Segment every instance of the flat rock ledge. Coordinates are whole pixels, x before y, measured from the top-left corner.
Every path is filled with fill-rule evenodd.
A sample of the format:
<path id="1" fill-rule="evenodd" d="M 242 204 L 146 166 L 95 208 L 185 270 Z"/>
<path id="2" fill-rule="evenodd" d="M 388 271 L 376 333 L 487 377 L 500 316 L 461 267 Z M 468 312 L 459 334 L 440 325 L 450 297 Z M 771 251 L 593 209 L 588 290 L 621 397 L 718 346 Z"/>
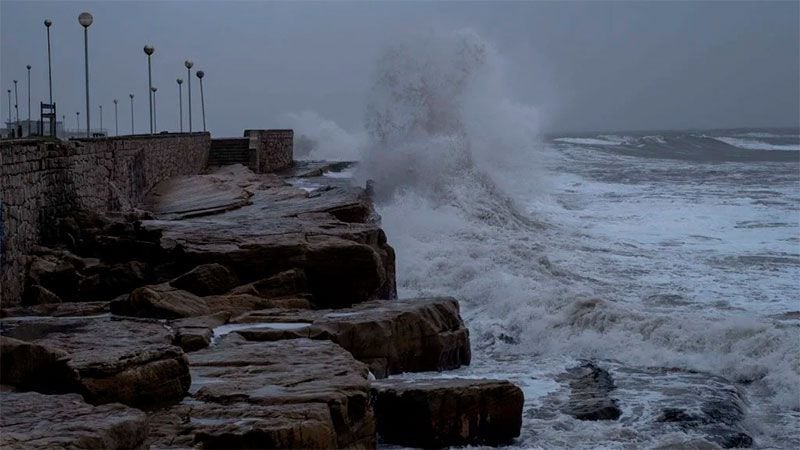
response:
<path id="1" fill-rule="evenodd" d="M 374 376 L 384 378 L 389 375 L 407 372 L 438 371 L 454 369 L 470 363 L 471 356 L 469 333 L 460 316 L 457 300 L 447 297 L 365 302 L 348 309 L 336 310 L 268 310 L 256 311 L 242 315 L 231 321 L 239 327 L 234 332 L 252 341 L 269 341 L 302 337 L 331 340 L 350 352 L 358 360 L 368 364 Z"/>
<path id="2" fill-rule="evenodd" d="M 151 191 L 142 210 L 111 216 L 81 210 L 56 220 L 43 242 L 27 256 L 25 294 L 0 310 L 0 422 L 0 448 L 375 448 L 378 441 L 375 405 L 383 405 L 377 416 L 393 415 L 394 405 L 421 420 L 386 425 L 382 434 L 388 443 L 393 434 L 423 437 L 402 445 L 499 445 L 520 434 L 522 392 L 509 383 L 495 380 L 432 381 L 409 386 L 393 380 L 370 387 L 370 380 L 404 372 L 451 370 L 471 363 L 469 333 L 460 315 L 458 301 L 449 297 L 396 300 L 395 258 L 367 193 L 345 180 L 316 176 L 328 169 L 284 175 L 254 174 L 237 165 L 206 174 L 169 180 Z"/>
<path id="3" fill-rule="evenodd" d="M 508 381 L 484 379 L 455 379 L 405 380 L 390 379 L 373 382 L 372 387 L 378 434 L 383 443 L 417 447 L 434 448 L 469 445 L 500 445 L 509 443 L 520 434 L 524 398 L 522 390 Z"/>
<path id="4" fill-rule="evenodd" d="M 163 324 L 148 321 L 120 320 L 107 316 L 100 317 L 3 319 L 1 330 L 4 337 L 2 344 L 2 383 L 44 392 L 79 392 L 92 404 L 117 402 L 133 406 L 146 406 L 182 399 L 187 392 L 191 381 L 186 356 L 180 348 L 172 345 L 173 335 Z"/>
<path id="5" fill-rule="evenodd" d="M 0 403 L 2 407 L 0 418 L 0 447 L 6 450 L 39 448 L 44 449 L 60 448 L 71 449 L 85 448 L 126 450 L 144 448 L 148 430 L 147 415 L 141 411 L 119 404 L 109 404 L 98 406 L 93 406 L 87 403 L 78 394 L 56 395 L 45 395 L 33 392 L 7 392 L 0 392 Z"/>
<path id="6" fill-rule="evenodd" d="M 208 448 L 374 448 L 376 444 L 374 416 L 370 400 L 367 367 L 353 358 L 348 352 L 331 342 L 300 339 L 271 342 L 248 342 L 240 337 L 233 337 L 218 345 L 189 355 L 193 381 L 192 396 L 174 407 L 154 412 L 151 416 L 153 446 L 159 448 L 176 448 L 198 445 Z"/>

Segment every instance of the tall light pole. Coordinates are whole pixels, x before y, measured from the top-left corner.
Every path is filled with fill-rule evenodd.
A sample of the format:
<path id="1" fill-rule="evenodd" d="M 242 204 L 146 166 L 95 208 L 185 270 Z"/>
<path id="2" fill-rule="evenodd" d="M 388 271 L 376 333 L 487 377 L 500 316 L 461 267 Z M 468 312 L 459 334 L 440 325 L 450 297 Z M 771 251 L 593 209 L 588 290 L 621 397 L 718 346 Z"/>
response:
<path id="1" fill-rule="evenodd" d="M 49 104 L 53 105 L 52 84 L 51 57 L 50 27 L 53 22 L 49 19 L 45 19 L 44 22 L 47 32 L 48 63 L 49 96 Z M 57 119 L 53 117 L 50 124 L 50 136 L 56 136 L 56 123 Z M 42 128 L 43 131 L 43 125 Z"/>
<path id="2" fill-rule="evenodd" d="M 154 52 L 154 48 L 150 45 L 145 45 L 143 49 L 145 54 L 147 55 L 148 65 L 148 94 L 149 98 L 150 120 L 150 134 L 153 134 L 154 126 L 154 122 L 153 99 L 152 95 L 153 89 L 152 83 L 151 64 L 151 57 Z"/>
<path id="3" fill-rule="evenodd" d="M 191 92 L 191 69 L 193 65 L 193 62 L 187 59 L 184 64 L 187 69 L 187 81 L 188 103 L 188 130 L 191 134 L 192 130 L 192 115 Z"/>
<path id="4" fill-rule="evenodd" d="M 14 114 L 17 118 L 16 119 L 17 127 L 19 127 L 19 96 L 17 96 L 17 80 L 14 80 Z"/>
<path id="5" fill-rule="evenodd" d="M 49 90 L 49 103 L 51 104 L 53 103 L 52 88 L 52 83 L 51 60 L 51 51 L 50 32 L 50 28 L 53 22 L 49 19 L 45 19 L 44 22 L 47 32 L 48 57 L 48 68 Z"/>
<path id="6" fill-rule="evenodd" d="M 205 117 L 204 102 L 203 83 L 204 71 L 200 70 L 199 69 L 196 73 L 196 75 L 200 81 L 201 101 L 201 105 L 203 124 L 203 131 L 206 132 L 206 124 Z"/>
<path id="7" fill-rule="evenodd" d="M 31 134 L 31 79 L 30 75 L 31 75 L 30 71 L 32 67 L 31 65 L 27 65 L 27 79 L 28 85 L 27 83 L 28 91 L 28 136 L 32 135 Z"/>
<path id="8" fill-rule="evenodd" d="M 131 135 L 135 135 L 134 126 L 134 98 L 134 94 L 130 92 L 129 96 L 130 100 L 131 112 Z"/>
<path id="9" fill-rule="evenodd" d="M 154 127 L 157 132 L 157 126 L 156 103 L 156 95 L 157 87 L 153 86 L 152 88 L 151 86 L 152 95 L 151 100 L 152 98 L 152 123 L 151 134 L 153 134 L 152 128 L 153 129 Z"/>
<path id="10" fill-rule="evenodd" d="M 14 98 L 15 118 L 16 116 L 15 123 L 15 134 L 19 132 L 20 130 L 19 120 L 18 107 L 18 93 L 17 86 L 18 80 L 13 80 L 14 86 Z"/>
<path id="11" fill-rule="evenodd" d="M 115 127 L 115 136 L 119 136 L 118 119 L 118 101 L 119 100 L 115 99 L 113 101 L 114 107 Z"/>
<path id="12" fill-rule="evenodd" d="M 89 89 L 88 41 L 88 27 L 93 23 L 93 18 L 91 14 L 87 12 L 82 12 L 78 18 L 80 25 L 84 27 L 84 39 L 85 61 L 85 80 L 86 88 L 85 86 L 86 98 L 86 138 L 90 137 L 90 112 Z"/>
<path id="13" fill-rule="evenodd" d="M 11 89 L 7 89 L 8 97 L 8 110 L 7 123 L 10 125 L 12 122 L 13 117 L 11 111 Z"/>
<path id="14" fill-rule="evenodd" d="M 181 78 L 177 78 L 176 83 L 177 81 L 179 93 L 179 112 L 180 120 L 179 118 L 180 128 L 180 132 L 183 133 L 183 128 L 182 95 L 182 85 L 183 81 Z"/>
<path id="15" fill-rule="evenodd" d="M 80 113 L 78 110 L 76 113 L 76 130 L 80 131 L 80 126 L 79 117 Z"/>
<path id="16" fill-rule="evenodd" d="M 102 134 L 103 128 L 103 110 L 102 105 L 99 105 L 100 117 L 100 131 Z"/>

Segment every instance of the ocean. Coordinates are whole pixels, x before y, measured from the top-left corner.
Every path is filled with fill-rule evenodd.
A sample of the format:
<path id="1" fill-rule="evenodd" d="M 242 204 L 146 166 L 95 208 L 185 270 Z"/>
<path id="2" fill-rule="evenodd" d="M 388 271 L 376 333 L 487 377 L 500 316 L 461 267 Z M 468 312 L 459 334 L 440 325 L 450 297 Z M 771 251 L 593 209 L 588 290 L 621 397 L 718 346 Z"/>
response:
<path id="1" fill-rule="evenodd" d="M 524 433 L 515 446 L 526 448 L 656 448 L 671 444 L 683 449 L 701 439 L 721 445 L 712 432 L 658 421 L 667 407 L 702 411 L 709 399 L 730 394 L 721 410 L 742 409 L 730 426 L 752 437 L 756 448 L 798 448 L 800 361 L 798 354 L 800 339 L 800 132 L 796 129 L 740 129 L 552 136 L 543 140 L 538 151 L 547 155 L 533 193 L 517 187 L 505 199 L 480 199 L 474 191 L 457 206 L 431 203 L 405 191 L 379 207 L 391 242 L 397 249 L 400 296 L 453 295 L 462 300 L 462 312 L 472 333 L 476 359 L 471 367 L 436 376 L 498 377 L 511 379 L 525 388 Z M 617 421 L 583 422 L 562 411 L 570 390 L 558 377 L 589 359 L 613 375 L 623 416 Z M 483 194 L 504 196 L 506 192 L 494 186 Z"/>
<path id="2" fill-rule="evenodd" d="M 474 362 L 468 367 L 440 374 L 406 374 L 410 377 L 494 377 L 511 379 L 525 392 L 522 434 L 512 448 L 695 448 L 749 446 L 760 448 L 800 448 L 800 131 L 796 128 L 546 134 L 541 131 L 547 118 L 537 108 L 516 102 L 503 82 L 503 57 L 474 32 L 462 31 L 413 38 L 390 47 L 377 64 L 375 82 L 366 105 L 364 130 L 351 132 L 311 112 L 286 116 L 303 140 L 310 159 L 357 159 L 353 182 L 375 181 L 375 200 L 391 245 L 396 249 L 398 290 L 401 297 L 440 295 L 456 296 L 471 334 Z M 585 421 L 570 415 L 570 370 L 590 363 L 609 373 L 614 386 L 608 394 L 622 411 L 617 420 Z"/>

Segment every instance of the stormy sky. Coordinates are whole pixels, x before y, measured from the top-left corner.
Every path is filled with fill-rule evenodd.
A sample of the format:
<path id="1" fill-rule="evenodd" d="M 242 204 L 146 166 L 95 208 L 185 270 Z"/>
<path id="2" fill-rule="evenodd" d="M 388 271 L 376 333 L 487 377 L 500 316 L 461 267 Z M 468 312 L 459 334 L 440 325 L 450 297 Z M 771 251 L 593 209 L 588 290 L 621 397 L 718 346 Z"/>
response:
<path id="1" fill-rule="evenodd" d="M 120 133 L 130 132 L 129 92 L 134 94 L 136 132 L 144 132 L 147 125 L 147 68 L 142 46 L 148 42 L 156 47 L 153 63 L 154 85 L 158 86 L 157 115 L 159 129 L 178 129 L 176 77 L 186 78 L 183 60 L 194 59 L 196 69 L 204 69 L 208 128 L 216 135 L 239 136 L 244 128 L 279 128 L 287 125 L 286 113 L 314 111 L 350 130 L 361 129 L 377 59 L 386 46 L 413 33 L 471 28 L 492 44 L 504 59 L 509 95 L 518 102 L 535 106 L 541 113 L 543 131 L 670 129 L 764 126 L 797 126 L 800 119 L 800 11 L 799 2 L 563 2 L 463 3 L 444 2 L 315 3 L 146 1 L 58 2 L 1 0 L 0 5 L 0 53 L 1 117 L 7 118 L 7 91 L 18 78 L 20 118 L 27 117 L 26 63 L 32 65 L 33 116 L 38 115 L 38 101 L 47 98 L 47 72 L 45 18 L 52 19 L 53 88 L 60 115 L 66 114 L 68 127 L 74 127 L 76 110 L 84 117 L 83 33 L 76 16 L 83 10 L 95 15 L 89 31 L 90 75 L 93 125 L 98 124 L 98 104 L 104 107 L 104 126 L 113 130 L 113 98 L 119 98 Z M 194 125 L 200 127 L 198 79 L 193 78 Z"/>

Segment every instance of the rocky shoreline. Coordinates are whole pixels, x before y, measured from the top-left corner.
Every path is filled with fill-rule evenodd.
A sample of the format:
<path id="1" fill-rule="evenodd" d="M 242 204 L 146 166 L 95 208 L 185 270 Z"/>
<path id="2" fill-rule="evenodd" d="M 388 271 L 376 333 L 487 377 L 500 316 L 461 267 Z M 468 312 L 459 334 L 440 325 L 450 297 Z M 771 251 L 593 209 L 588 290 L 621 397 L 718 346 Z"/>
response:
<path id="1" fill-rule="evenodd" d="M 23 306 L 2 309 L 2 416 L 0 444 L 4 448 L 374 448 L 380 443 L 425 447 L 457 445 L 497 445 L 511 442 L 520 433 L 523 399 L 521 388 L 503 380 L 392 380 L 393 373 L 451 370 L 470 363 L 469 333 L 461 318 L 457 300 L 450 298 L 396 299 L 394 254 L 365 190 L 323 175 L 326 165 L 310 163 L 279 174 L 255 174 L 242 166 L 226 166 L 205 174 L 173 178 L 154 187 L 139 209 L 110 217 L 91 211 L 74 211 L 60 219 L 44 241 L 27 258 Z"/>

